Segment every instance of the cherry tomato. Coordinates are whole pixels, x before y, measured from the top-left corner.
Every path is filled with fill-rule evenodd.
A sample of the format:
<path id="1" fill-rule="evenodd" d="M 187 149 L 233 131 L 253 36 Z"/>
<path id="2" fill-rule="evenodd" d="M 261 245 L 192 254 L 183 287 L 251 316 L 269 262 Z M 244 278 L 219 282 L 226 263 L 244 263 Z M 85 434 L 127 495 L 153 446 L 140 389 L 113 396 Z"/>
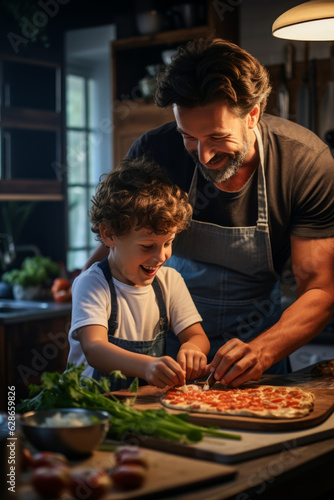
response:
<path id="1" fill-rule="evenodd" d="M 128 490 L 138 488 L 142 486 L 146 478 L 147 474 L 147 470 L 142 466 L 135 464 L 124 464 L 122 465 L 118 465 L 113 469 L 112 473 L 112 477 L 113 483 L 116 488 Z"/>
<path id="2" fill-rule="evenodd" d="M 32 466 L 33 468 L 44 467 L 48 466 L 52 467 L 56 465 L 68 465 L 68 460 L 65 455 L 51 452 L 47 451 L 43 451 L 45 452 L 41 452 L 35 453 L 32 457 Z"/>
<path id="3" fill-rule="evenodd" d="M 72 472 L 70 484 L 70 491 L 75 498 L 81 500 L 84 498 L 86 500 L 97 500 L 108 492 L 111 487 L 111 480 L 109 476 L 105 471 L 87 468 L 79 468 Z"/>
<path id="4" fill-rule="evenodd" d="M 61 494 L 69 487 L 70 481 L 70 468 L 64 465 L 58 464 L 54 466 L 39 467 L 33 470 L 31 479 L 31 483 L 36 492 L 45 498 L 60 498 Z"/>
<path id="5" fill-rule="evenodd" d="M 61 290 L 68 290 L 71 286 L 71 284 L 69 280 L 62 278 L 56 278 L 53 283 L 51 289 L 51 291 L 53 294 Z"/>

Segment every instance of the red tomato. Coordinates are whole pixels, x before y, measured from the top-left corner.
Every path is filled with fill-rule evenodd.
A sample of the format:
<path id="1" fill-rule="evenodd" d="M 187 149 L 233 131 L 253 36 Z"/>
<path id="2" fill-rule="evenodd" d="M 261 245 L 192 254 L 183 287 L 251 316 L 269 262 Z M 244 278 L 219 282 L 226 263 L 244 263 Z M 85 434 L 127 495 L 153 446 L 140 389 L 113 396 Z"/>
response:
<path id="1" fill-rule="evenodd" d="M 53 294 L 53 297 L 56 302 L 64 303 L 65 302 L 70 302 L 72 298 L 71 289 L 71 288 L 68 290 L 61 290 Z"/>
<path id="2" fill-rule="evenodd" d="M 71 284 L 69 280 L 62 278 L 56 278 L 53 283 L 51 289 L 51 290 L 53 294 L 60 291 L 61 290 L 68 290 L 71 286 Z"/>
<path id="3" fill-rule="evenodd" d="M 59 465 L 51 466 L 39 467 L 33 470 L 31 479 L 31 483 L 36 492 L 45 498 L 60 498 L 61 494 L 67 489 L 70 483 L 70 470 L 66 465 L 57 464 Z"/>
<path id="4" fill-rule="evenodd" d="M 139 465 L 135 464 L 126 464 L 122 465 L 118 465 L 113 469 L 112 474 L 112 479 L 115 487 L 121 489 L 126 489 L 128 490 L 138 488 L 142 486 L 146 478 L 147 472 L 145 468 Z"/>
<path id="5" fill-rule="evenodd" d="M 47 451 L 43 452 L 41 452 L 35 453 L 32 457 L 32 466 L 33 468 L 44 467 L 48 466 L 52 467 L 56 465 L 68 465 L 68 460 L 65 455 L 51 452 Z"/>
<path id="6" fill-rule="evenodd" d="M 111 480 L 109 476 L 105 471 L 87 468 L 81 468 L 73 471 L 71 477 L 70 486 L 70 490 L 72 494 L 76 499 L 97 500 L 108 492 L 111 486 Z"/>

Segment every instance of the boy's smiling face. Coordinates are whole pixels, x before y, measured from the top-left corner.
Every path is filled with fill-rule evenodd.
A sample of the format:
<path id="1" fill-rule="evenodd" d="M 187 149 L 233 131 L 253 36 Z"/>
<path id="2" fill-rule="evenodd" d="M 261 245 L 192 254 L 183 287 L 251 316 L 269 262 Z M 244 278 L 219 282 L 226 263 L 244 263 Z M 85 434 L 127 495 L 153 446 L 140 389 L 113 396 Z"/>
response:
<path id="1" fill-rule="evenodd" d="M 175 231 L 160 235 L 153 232 L 148 228 L 142 228 L 138 230 L 132 228 L 130 232 L 121 236 L 107 236 L 107 230 L 100 228 L 100 232 L 104 242 L 110 247 L 109 264 L 113 277 L 126 284 L 139 287 L 150 285 L 159 269 L 170 257 L 172 253 L 172 243 L 175 237 Z"/>

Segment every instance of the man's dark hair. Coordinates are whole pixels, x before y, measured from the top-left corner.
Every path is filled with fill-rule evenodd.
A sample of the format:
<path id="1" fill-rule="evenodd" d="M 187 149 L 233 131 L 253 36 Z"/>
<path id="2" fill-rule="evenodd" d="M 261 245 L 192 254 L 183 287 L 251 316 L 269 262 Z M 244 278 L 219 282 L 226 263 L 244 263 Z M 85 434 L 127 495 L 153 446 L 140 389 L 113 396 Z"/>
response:
<path id="1" fill-rule="evenodd" d="M 236 45 L 222 39 L 209 37 L 205 39 L 200 38 L 179 47 L 170 64 L 164 72 L 158 77 L 158 85 L 155 97 L 157 105 L 161 107 L 167 107 L 175 104 L 180 106 L 191 107 L 202 106 L 218 100 L 224 101 L 240 117 L 246 116 L 258 102 L 260 106 L 260 118 L 264 111 L 271 88 L 267 70 L 248 52 Z"/>

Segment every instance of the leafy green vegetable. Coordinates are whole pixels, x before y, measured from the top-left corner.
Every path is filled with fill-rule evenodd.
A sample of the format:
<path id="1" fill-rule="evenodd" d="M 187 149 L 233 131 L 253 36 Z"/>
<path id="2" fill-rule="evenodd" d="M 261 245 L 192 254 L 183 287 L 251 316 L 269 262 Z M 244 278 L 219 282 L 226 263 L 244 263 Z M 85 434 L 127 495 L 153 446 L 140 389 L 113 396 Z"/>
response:
<path id="1" fill-rule="evenodd" d="M 26 257 L 21 265 L 21 269 L 14 269 L 3 274 L 2 279 L 3 281 L 13 285 L 30 286 L 34 286 L 46 284 L 48 280 L 52 280 L 60 275 L 60 266 L 49 258 L 41 256 Z"/>
<path id="2" fill-rule="evenodd" d="M 110 423 L 109 438 L 121 440 L 126 440 L 135 436 L 141 437 L 150 436 L 162 439 L 186 443 L 198 442 L 206 435 L 237 440 L 241 439 L 241 435 L 223 432 L 214 427 L 199 426 L 189 422 L 189 417 L 188 413 L 170 414 L 163 408 L 156 410 L 137 410 L 132 407 L 135 398 L 123 402 L 114 396 L 110 394 L 110 385 L 108 379 L 104 378 L 99 382 L 91 378 L 82 375 L 84 364 L 77 367 L 70 365 L 64 373 L 43 372 L 41 386 L 29 385 L 31 397 L 21 402 L 16 408 L 19 413 L 42 410 L 75 407 L 107 411 L 110 415 Z M 134 380 L 131 388 L 137 391 L 138 381 Z M 108 393 L 108 397 L 103 395 Z"/>

